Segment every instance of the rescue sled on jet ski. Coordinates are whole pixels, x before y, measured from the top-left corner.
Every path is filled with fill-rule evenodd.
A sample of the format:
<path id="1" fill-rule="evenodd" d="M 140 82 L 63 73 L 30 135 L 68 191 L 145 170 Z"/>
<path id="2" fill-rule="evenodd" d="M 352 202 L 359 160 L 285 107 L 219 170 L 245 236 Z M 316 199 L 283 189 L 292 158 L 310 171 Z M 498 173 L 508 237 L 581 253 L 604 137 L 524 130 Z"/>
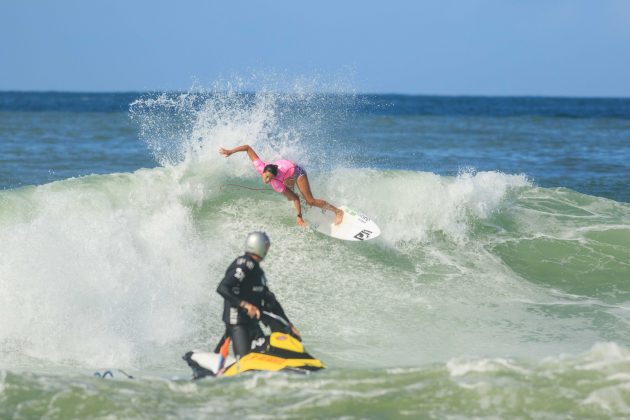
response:
<path id="1" fill-rule="evenodd" d="M 209 376 L 232 376 L 249 371 L 288 371 L 300 373 L 308 373 L 325 368 L 322 362 L 306 352 L 300 340 L 292 334 L 288 322 L 281 317 L 262 310 L 262 317 L 259 322 L 261 333 L 259 337 L 252 342 L 257 346 L 252 351 L 238 360 L 228 354 L 229 350 L 229 337 L 223 344 L 219 352 L 189 351 L 183 357 L 193 371 L 193 380 Z"/>

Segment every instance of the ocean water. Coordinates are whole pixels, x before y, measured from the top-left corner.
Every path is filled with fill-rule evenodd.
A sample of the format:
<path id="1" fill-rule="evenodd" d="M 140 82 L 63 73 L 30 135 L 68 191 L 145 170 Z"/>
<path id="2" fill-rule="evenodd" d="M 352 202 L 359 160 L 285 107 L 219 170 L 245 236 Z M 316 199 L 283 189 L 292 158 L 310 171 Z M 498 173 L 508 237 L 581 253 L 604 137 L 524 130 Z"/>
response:
<path id="1" fill-rule="evenodd" d="M 176 93 L 0 93 L 0 418 L 623 418 L 630 414 L 630 99 L 436 97 L 260 90 L 249 94 L 227 89 Z M 232 378 L 190 381 L 190 371 L 180 357 L 191 348 L 212 348 L 224 330 L 220 320 L 222 302 L 214 291 L 227 265 L 241 252 L 246 233 L 261 229 L 269 234 L 273 244 L 264 265 L 270 285 L 303 335 L 307 351 L 324 361 L 329 369 L 307 376 L 261 373 Z M 341 242 L 295 226 L 293 207 L 277 194 L 265 189 L 243 153 L 224 159 L 216 150 L 247 142 L 266 160 L 287 157 L 305 166 L 315 195 L 365 211 L 384 231 L 378 239 L 362 243 Z M 95 377 L 110 369 L 114 378 Z"/>

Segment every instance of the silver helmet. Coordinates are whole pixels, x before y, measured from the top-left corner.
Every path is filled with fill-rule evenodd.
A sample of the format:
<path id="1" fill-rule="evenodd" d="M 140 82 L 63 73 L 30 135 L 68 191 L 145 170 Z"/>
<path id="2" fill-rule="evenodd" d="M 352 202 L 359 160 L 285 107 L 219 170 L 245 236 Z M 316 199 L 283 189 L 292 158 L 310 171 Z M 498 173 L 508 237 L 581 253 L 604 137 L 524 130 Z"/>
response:
<path id="1" fill-rule="evenodd" d="M 270 240 L 266 233 L 262 232 L 251 232 L 247 237 L 245 245 L 245 252 L 253 254 L 258 256 L 262 259 L 264 259 L 267 253 L 270 246 Z"/>

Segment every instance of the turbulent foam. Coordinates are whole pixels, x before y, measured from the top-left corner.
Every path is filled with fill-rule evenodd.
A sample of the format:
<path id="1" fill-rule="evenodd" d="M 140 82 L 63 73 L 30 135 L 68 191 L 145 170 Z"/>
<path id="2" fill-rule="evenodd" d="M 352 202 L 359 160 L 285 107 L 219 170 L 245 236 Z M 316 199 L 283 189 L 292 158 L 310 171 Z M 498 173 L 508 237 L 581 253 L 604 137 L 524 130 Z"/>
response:
<path id="1" fill-rule="evenodd" d="M 205 245 L 197 238 L 189 209 L 180 202 L 180 187 L 161 170 L 76 179 L 3 194 L 3 202 L 13 202 L 18 212 L 23 209 L 28 216 L 19 216 L 22 220 L 3 223 L 0 242 L 2 259 L 0 279 L 2 291 L 0 341 L 19 343 L 19 348 L 29 356 L 52 361 L 75 360 L 98 363 L 109 361 L 126 364 L 138 357 L 136 344 L 147 341 L 158 344 L 170 341 L 184 330 L 191 317 L 184 307 L 195 303 L 197 297 L 186 290 L 193 286 L 189 282 L 200 277 L 206 268 L 194 261 L 201 261 Z M 11 219 L 13 215 L 4 213 L 2 219 Z"/>

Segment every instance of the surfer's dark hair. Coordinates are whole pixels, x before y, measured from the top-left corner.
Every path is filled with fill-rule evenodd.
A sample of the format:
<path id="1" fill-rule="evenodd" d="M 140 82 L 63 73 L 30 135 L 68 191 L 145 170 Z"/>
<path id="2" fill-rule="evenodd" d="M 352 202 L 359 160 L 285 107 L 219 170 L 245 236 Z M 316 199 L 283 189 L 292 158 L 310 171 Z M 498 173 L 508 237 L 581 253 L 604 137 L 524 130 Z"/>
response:
<path id="1" fill-rule="evenodd" d="M 273 164 L 267 164 L 264 168 L 263 173 L 265 172 L 269 172 L 273 175 L 276 176 L 278 172 L 278 166 Z"/>

